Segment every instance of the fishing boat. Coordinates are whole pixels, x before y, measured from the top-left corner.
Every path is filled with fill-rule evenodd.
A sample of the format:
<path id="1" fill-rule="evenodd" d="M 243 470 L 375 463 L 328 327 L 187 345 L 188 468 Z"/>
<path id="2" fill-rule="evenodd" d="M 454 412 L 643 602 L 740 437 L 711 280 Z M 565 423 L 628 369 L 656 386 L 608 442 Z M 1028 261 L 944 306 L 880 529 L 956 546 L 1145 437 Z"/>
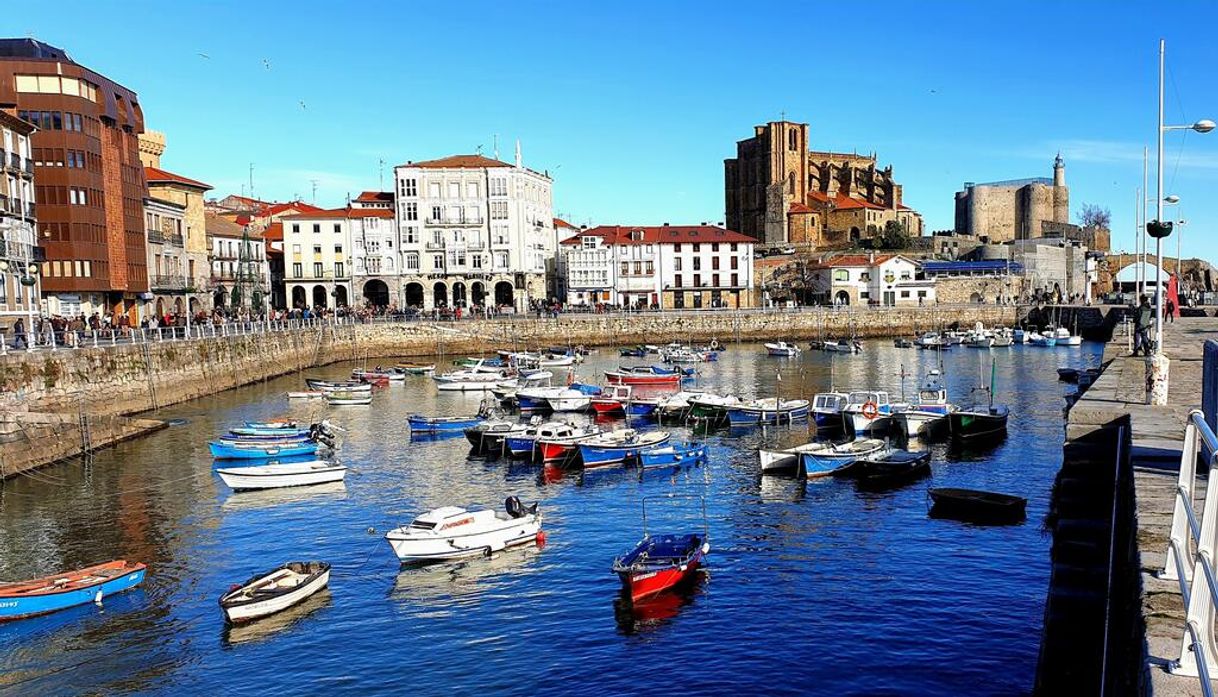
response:
<path id="1" fill-rule="evenodd" d="M 275 444 L 251 442 L 229 442 L 213 441 L 208 443 L 212 457 L 219 459 L 265 459 L 299 457 L 317 454 L 319 446 L 317 442 L 309 441 L 279 445 Z"/>
<path id="2" fill-rule="evenodd" d="M 1012 333 L 1012 339 L 1015 344 L 1022 344 L 1027 343 L 1030 333 L 1021 328 L 1015 328 Z"/>
<path id="3" fill-rule="evenodd" d="M 509 454 L 513 457 L 533 457 L 538 449 L 537 442 L 539 438 L 554 439 L 560 439 L 594 435 L 601 431 L 592 427 L 586 426 L 577 426 L 571 423 L 556 421 L 549 421 L 543 423 L 529 426 L 524 432 L 507 436 L 504 440 L 505 446 Z"/>
<path id="4" fill-rule="evenodd" d="M 423 364 L 406 362 L 404 363 L 398 363 L 395 367 L 399 370 L 408 375 L 425 375 L 434 373 L 436 366 L 434 363 L 428 364 Z"/>
<path id="5" fill-rule="evenodd" d="M 656 366 L 622 366 L 616 371 L 605 371 L 604 375 L 608 384 L 625 384 L 639 386 L 671 386 L 679 384 L 683 378 L 693 374 L 692 369 L 688 369 L 689 373 L 679 368 L 669 369 Z"/>
<path id="6" fill-rule="evenodd" d="M 262 618 L 287 609 L 302 602 L 328 585 L 330 570 L 329 563 L 317 561 L 289 562 L 269 572 L 258 574 L 241 584 L 237 584 L 218 599 L 227 622 L 235 624 Z"/>
<path id="7" fill-rule="evenodd" d="M 363 392 L 345 389 L 329 391 L 325 397 L 327 404 L 331 406 L 359 406 L 372 404 L 372 396 L 370 392 Z"/>
<path id="8" fill-rule="evenodd" d="M 240 443 L 249 444 L 256 444 L 268 446 L 275 445 L 287 445 L 312 441 L 316 439 L 314 436 L 308 433 L 296 435 L 270 436 L 244 436 L 229 434 L 222 435 L 216 441 L 226 444 Z"/>
<path id="9" fill-rule="evenodd" d="M 1057 341 L 1055 337 L 1039 334 L 1041 333 L 1033 332 L 1028 335 L 1028 343 L 1033 346 L 1042 347 L 1052 347 L 1056 345 Z"/>
<path id="10" fill-rule="evenodd" d="M 715 424 L 727 421 L 727 410 L 742 403 L 739 397 L 732 395 L 721 396 L 710 393 L 703 393 L 697 396 L 689 398 L 688 418 Z"/>
<path id="11" fill-rule="evenodd" d="M 328 392 L 336 390 L 357 391 L 370 392 L 372 387 L 370 384 L 357 381 L 333 381 L 315 378 L 306 378 L 306 383 L 311 390 L 316 390 L 324 392 Z"/>
<path id="12" fill-rule="evenodd" d="M 0 621 L 14 620 L 48 613 L 92 602 L 100 605 L 104 597 L 136 587 L 145 579 L 146 565 L 142 563 L 117 560 L 102 564 L 25 581 L 9 582 L 0 582 Z"/>
<path id="13" fill-rule="evenodd" d="M 423 433 L 462 432 L 466 429 L 474 427 L 481 423 L 485 420 L 481 416 L 467 417 L 452 416 L 448 417 L 431 417 L 419 414 L 411 414 L 407 417 L 410 433 Z"/>
<path id="14" fill-rule="evenodd" d="M 289 391 L 286 397 L 290 400 L 297 400 L 320 399 L 324 398 L 326 393 L 322 391 L 314 390 L 309 391 Z"/>
<path id="15" fill-rule="evenodd" d="M 690 410 L 690 400 L 698 398 L 708 394 L 703 392 L 680 391 L 658 399 L 655 414 L 661 421 L 676 420 L 683 420 L 688 414 Z"/>
<path id="16" fill-rule="evenodd" d="M 348 467 L 323 460 L 285 463 L 217 469 L 216 472 L 227 486 L 236 491 L 254 490 L 324 484 L 344 480 Z"/>
<path id="17" fill-rule="evenodd" d="M 555 393 L 544 398 L 552 412 L 578 412 L 587 411 L 590 407 L 592 398 L 601 392 L 600 388 L 593 386 L 573 383 L 570 387 L 560 389 Z"/>
<path id="18" fill-rule="evenodd" d="M 636 357 L 641 358 L 647 356 L 647 349 L 642 346 L 637 346 L 633 347 L 629 347 L 620 349 L 620 357 Z"/>
<path id="19" fill-rule="evenodd" d="M 999 439 L 1006 435 L 1009 412 L 1007 405 L 994 405 L 994 396 L 996 376 L 996 363 L 992 361 L 991 366 L 990 384 L 988 390 L 988 406 L 977 406 L 967 409 L 958 409 L 949 413 L 949 427 L 952 439 L 960 443 L 973 443 Z"/>
<path id="20" fill-rule="evenodd" d="M 783 341 L 769 343 L 763 344 L 769 356 L 788 357 L 798 356 L 802 351 L 797 345 Z"/>
<path id="21" fill-rule="evenodd" d="M 650 431 L 641 433 L 633 429 L 620 429 L 603 433 L 579 442 L 578 446 L 583 467 L 590 468 L 620 464 L 637 461 L 642 450 L 662 445 L 670 439 L 670 433 L 663 431 Z"/>
<path id="22" fill-rule="evenodd" d="M 550 435 L 539 434 L 536 440 L 536 450 L 543 464 L 560 464 L 574 458 L 579 452 L 579 443 L 598 437 L 602 433 L 601 429 L 593 426 L 576 427 L 568 434 L 557 433 Z"/>
<path id="23" fill-rule="evenodd" d="M 701 533 L 687 533 L 651 535 L 648 530 L 646 509 L 647 501 L 656 497 L 643 497 L 643 537 L 630 551 L 614 560 L 612 570 L 621 580 L 623 595 L 633 602 L 658 594 L 692 579 L 710 550 L 704 498 L 697 497 L 702 499 L 703 529 Z M 671 494 L 666 498 L 676 498 Z"/>
<path id="24" fill-rule="evenodd" d="M 668 443 L 670 444 L 656 446 L 642 450 L 639 454 L 639 464 L 643 469 L 654 468 L 673 467 L 706 463 L 708 456 L 708 447 L 701 443 Z"/>
<path id="25" fill-rule="evenodd" d="M 856 472 L 856 483 L 859 489 L 877 491 L 891 489 L 927 476 L 931 473 L 930 463 L 931 451 L 912 451 L 894 450 L 884 456 L 862 462 Z"/>
<path id="26" fill-rule="evenodd" d="M 1022 522 L 1026 516 L 1026 499 L 1008 494 L 961 488 L 932 488 L 927 491 L 931 503 L 930 516 L 940 518 L 948 518 L 978 523 L 1007 524 Z"/>
<path id="27" fill-rule="evenodd" d="M 885 431 L 891 423 L 893 408 L 888 391 L 855 391 L 848 394 L 847 404 L 842 410 L 844 427 L 856 434 L 864 434 Z"/>
<path id="28" fill-rule="evenodd" d="M 620 384 L 609 386 L 598 395 L 590 400 L 592 409 L 599 414 L 610 414 L 624 412 L 624 405 L 631 397 L 633 389 L 631 385 Z"/>
<path id="29" fill-rule="evenodd" d="M 842 410 L 847 406 L 849 394 L 838 392 L 828 392 L 824 393 L 817 393 L 812 400 L 811 413 L 818 429 L 831 431 L 841 429 L 843 425 Z"/>
<path id="30" fill-rule="evenodd" d="M 809 414 L 809 400 L 803 399 L 782 400 L 777 398 L 763 398 L 728 407 L 726 411 L 729 422 L 732 426 L 765 423 L 789 423 L 807 418 Z"/>
<path id="31" fill-rule="evenodd" d="M 511 421 L 495 421 L 481 423 L 465 429 L 464 434 L 476 453 L 498 452 L 504 448 L 505 439 L 512 436 L 525 433 L 531 424 Z"/>
<path id="32" fill-rule="evenodd" d="M 919 390 L 916 401 L 892 412 L 892 419 L 898 429 L 909 437 L 921 435 L 929 437 L 934 435 L 947 424 L 946 419 L 948 414 L 956 408 L 947 402 L 947 393 L 941 381 L 941 372 L 937 369 L 931 369 L 928 374 L 926 380 Z"/>
<path id="33" fill-rule="evenodd" d="M 506 498 L 504 511 L 482 510 L 472 512 L 460 507 L 444 506 L 419 515 L 408 525 L 397 528 L 386 534 L 386 539 L 400 562 L 406 562 L 455 559 L 474 556 L 486 556 L 511 546 L 537 541 L 541 532 L 542 516 L 536 503 L 526 508 L 516 496 Z"/>
<path id="34" fill-rule="evenodd" d="M 840 353 L 861 353 L 862 349 L 861 341 L 853 340 L 843 340 L 822 342 L 821 350 L 829 352 Z"/>

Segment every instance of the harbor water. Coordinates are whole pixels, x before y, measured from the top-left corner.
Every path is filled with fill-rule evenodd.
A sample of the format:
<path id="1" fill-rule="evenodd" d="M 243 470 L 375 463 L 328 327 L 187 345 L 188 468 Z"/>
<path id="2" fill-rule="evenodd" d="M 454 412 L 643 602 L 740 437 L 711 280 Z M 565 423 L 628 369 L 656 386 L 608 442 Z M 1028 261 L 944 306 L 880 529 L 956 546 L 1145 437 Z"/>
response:
<path id="1" fill-rule="evenodd" d="M 407 694 L 638 694 L 658 689 L 698 695 L 757 689 L 768 694 L 887 695 L 1027 695 L 1033 683 L 1049 569 L 1049 540 L 1042 527 L 1061 454 L 1063 393 L 1056 367 L 1097 365 L 1100 346 L 914 351 L 871 340 L 860 355 L 807 352 L 794 358 L 770 358 L 758 344 L 731 344 L 717 362 L 698 364 L 697 389 L 748 396 L 810 397 L 817 391 L 880 388 L 913 396 L 924 374 L 941 362 L 951 401 L 984 400 L 994 359 L 996 400 L 1011 406 L 1009 436 L 999 444 L 969 451 L 931 444 L 933 477 L 884 493 L 861 492 L 845 480 L 810 481 L 759 475 L 756 448 L 805 442 L 808 424 L 694 434 L 685 426 L 664 426 L 677 439 L 702 438 L 712 447 L 709 464 L 677 472 L 640 474 L 631 468 L 559 473 L 519 461 L 473 458 L 463 437 L 410 441 L 406 414 L 467 415 L 477 410 L 481 393 L 439 393 L 428 377 L 409 377 L 378 392 L 371 406 L 326 407 L 312 401 L 288 403 L 285 392 L 303 389 L 302 376 L 289 376 L 165 409 L 155 415 L 176 425 L 79 462 L 51 466 L 4 483 L 0 489 L 0 580 L 20 580 L 125 557 L 149 565 L 144 586 L 94 605 L 0 625 L 0 695 L 261 695 L 308 688 L 330 695 Z M 244 421 L 329 418 L 346 429 L 337 458 L 351 467 L 345 484 L 234 494 L 216 477 L 206 441 Z M 705 571 L 694 588 L 632 607 L 621 601 L 611 563 L 642 536 L 641 500 L 669 493 L 705 496 L 711 548 Z M 509 494 L 542 507 L 546 542 L 454 564 L 400 568 L 383 535 L 425 510 L 445 505 L 500 507 Z M 231 586 L 287 561 L 317 559 L 333 564 L 330 589 L 286 613 L 246 626 L 226 628 L 216 599 Z M 1020 526 L 985 527 L 927 517 L 927 486 L 975 487 L 1028 497 L 1028 520 Z M 648 523 L 653 532 L 697 532 L 703 523 L 697 499 L 648 499 Z M 601 383 L 605 369 L 643 362 L 603 348 L 576 369 L 581 380 Z M 339 378 L 353 366 L 336 364 L 306 374 Z"/>

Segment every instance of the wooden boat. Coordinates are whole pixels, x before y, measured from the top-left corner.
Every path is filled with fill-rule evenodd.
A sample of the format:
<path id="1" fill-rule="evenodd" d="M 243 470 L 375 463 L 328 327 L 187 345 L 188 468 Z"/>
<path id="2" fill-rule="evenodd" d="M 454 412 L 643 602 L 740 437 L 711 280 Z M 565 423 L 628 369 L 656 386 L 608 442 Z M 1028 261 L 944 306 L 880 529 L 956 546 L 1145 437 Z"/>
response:
<path id="1" fill-rule="evenodd" d="M 489 371 L 479 365 L 465 369 L 432 376 L 440 391 L 488 391 L 492 389 L 500 382 L 512 376 L 507 369 L 496 368 Z"/>
<path id="2" fill-rule="evenodd" d="M 297 457 L 309 455 L 315 455 L 319 447 L 318 443 L 311 441 L 283 444 L 211 441 L 209 445 L 211 455 L 218 459 L 264 459 Z"/>
<path id="3" fill-rule="evenodd" d="M 849 395 L 841 392 L 827 392 L 814 395 L 810 411 L 818 430 L 840 430 L 843 426 L 842 411 L 848 403 Z"/>
<path id="4" fill-rule="evenodd" d="M 269 572 L 256 575 L 241 584 L 236 585 L 218 600 L 227 622 L 234 623 L 246 622 L 271 615 L 299 604 L 328 585 L 330 569 L 329 563 L 317 561 L 289 562 Z"/>
<path id="5" fill-rule="evenodd" d="M 579 443 L 599 436 L 602 432 L 599 428 L 588 426 L 586 427 L 578 427 L 570 434 L 539 435 L 536 441 L 536 449 L 543 464 L 550 464 L 561 463 L 575 456 L 578 452 Z"/>
<path id="6" fill-rule="evenodd" d="M 507 436 L 504 441 L 508 453 L 513 457 L 527 457 L 532 458 L 538 451 L 538 439 L 560 439 L 594 435 L 601 431 L 591 426 L 576 426 L 567 422 L 551 421 L 541 424 L 531 425 L 524 433 Z"/>
<path id="7" fill-rule="evenodd" d="M 714 424 L 718 424 L 727 420 L 727 409 L 740 405 L 743 401 L 733 395 L 722 396 L 709 393 L 702 393 L 689 399 L 688 417 Z"/>
<path id="8" fill-rule="evenodd" d="M 957 410 L 948 415 L 949 429 L 953 439 L 962 442 L 973 442 L 999 438 L 1006 434 L 1009 411 L 1005 405 L 993 405 L 986 409 Z"/>
<path id="9" fill-rule="evenodd" d="M 789 423 L 808 418 L 810 401 L 805 399 L 783 400 L 776 398 L 763 398 L 728 407 L 726 411 L 729 423 L 734 426 L 743 425 L 769 423 Z"/>
<path id="10" fill-rule="evenodd" d="M 708 446 L 702 443 L 671 443 L 669 444 L 656 446 L 642 450 L 639 454 L 639 465 L 645 469 L 671 467 L 704 463 L 708 460 Z"/>
<path id="11" fill-rule="evenodd" d="M 296 437 L 303 437 L 307 438 L 313 436 L 313 430 L 309 428 L 275 428 L 271 429 L 242 427 L 235 427 L 230 429 L 228 437 L 236 437 L 250 439 L 286 439 Z"/>
<path id="12" fill-rule="evenodd" d="M 508 421 L 496 421 L 494 422 L 484 422 L 468 428 L 464 429 L 464 434 L 476 453 L 496 452 L 504 448 L 505 439 L 514 435 L 525 433 L 531 424 Z"/>
<path id="13" fill-rule="evenodd" d="M 436 367 L 434 363 L 430 364 L 422 364 L 406 362 L 396 364 L 396 368 L 409 375 L 424 375 L 434 373 Z"/>
<path id="14" fill-rule="evenodd" d="M 797 356 L 801 353 L 801 349 L 797 345 L 783 341 L 763 344 L 769 356 L 790 357 Z"/>
<path id="15" fill-rule="evenodd" d="M 388 382 L 404 382 L 405 378 L 405 373 L 392 370 L 383 370 L 379 369 L 370 371 L 368 370 L 354 369 L 351 376 L 355 379 L 374 384 L 384 384 Z"/>
<path id="16" fill-rule="evenodd" d="M 343 481 L 348 467 L 323 460 L 285 463 L 219 469 L 215 470 L 224 483 L 232 489 L 238 491 L 314 485 Z"/>
<path id="17" fill-rule="evenodd" d="M 978 490 L 955 488 L 933 488 L 928 490 L 928 496 L 931 501 L 930 516 L 935 517 L 949 518 L 979 523 L 1006 524 L 1021 522 L 1026 518 L 1026 499 L 1012 495 Z"/>
<path id="18" fill-rule="evenodd" d="M 798 470 L 800 466 L 800 457 L 803 452 L 818 452 L 831 450 L 835 444 L 828 441 L 816 441 L 784 449 L 759 449 L 758 454 L 761 472 L 765 474 L 771 474 L 781 472 Z"/>
<path id="19" fill-rule="evenodd" d="M 883 457 L 861 462 L 855 473 L 858 488 L 876 491 L 894 488 L 930 475 L 930 451 L 913 452 L 909 451 L 892 451 Z"/>
<path id="20" fill-rule="evenodd" d="M 659 386 L 678 385 L 683 378 L 693 374 L 693 370 L 676 368 L 670 369 L 657 366 L 620 366 L 617 371 L 605 371 L 606 381 L 610 384 L 649 385 Z"/>
<path id="21" fill-rule="evenodd" d="M 792 472 L 804 472 L 808 478 L 842 474 L 845 469 L 862 459 L 882 455 L 887 452 L 887 446 L 884 441 L 877 439 L 862 439 L 841 443 L 827 441 L 816 441 L 781 450 L 758 450 L 762 474 L 770 474 L 787 471 Z"/>
<path id="22" fill-rule="evenodd" d="M 689 413 L 691 400 L 704 396 L 709 393 L 698 392 L 680 391 L 665 397 L 658 399 L 655 413 L 661 421 L 670 420 L 683 420 Z"/>
<path id="23" fill-rule="evenodd" d="M 625 403 L 630 400 L 633 389 L 631 385 L 619 384 L 617 385 L 610 385 L 599 395 L 591 399 L 590 403 L 593 410 L 599 414 L 610 414 L 624 412 Z"/>
<path id="24" fill-rule="evenodd" d="M 371 392 L 371 385 L 358 381 L 333 381 L 315 378 L 306 378 L 305 382 L 311 390 L 329 391 L 336 390 L 367 391 Z"/>
<path id="25" fill-rule="evenodd" d="M 24 581 L 10 582 L 0 582 L 0 621 L 14 620 L 48 613 L 92 602 L 100 604 L 106 596 L 125 591 L 138 586 L 145 578 L 146 566 L 142 563 L 117 560 L 81 569 Z"/>
<path id="26" fill-rule="evenodd" d="M 372 396 L 370 392 L 363 392 L 348 390 L 335 390 L 327 393 L 325 398 L 329 406 L 355 406 L 372 404 Z"/>
<path id="27" fill-rule="evenodd" d="M 326 393 L 321 391 L 312 390 L 310 391 L 291 391 L 287 393 L 287 398 L 290 400 L 307 399 L 320 399 L 324 398 Z"/>
<path id="28" fill-rule="evenodd" d="M 946 348 L 949 344 L 945 337 L 936 332 L 926 332 L 913 341 L 914 345 L 919 348 L 926 349 Z"/>
<path id="29" fill-rule="evenodd" d="M 705 510 L 705 500 L 702 498 L 703 522 L 703 531 L 699 533 L 652 535 L 647 530 L 646 503 L 650 497 L 643 497 L 643 537 L 630 551 L 614 560 L 612 570 L 621 580 L 623 595 L 633 602 L 653 596 L 692 579 L 710 550 Z"/>
<path id="30" fill-rule="evenodd" d="M 468 417 L 430 417 L 419 414 L 410 414 L 407 419 L 410 433 L 419 433 L 462 432 L 466 429 L 474 427 L 482 423 L 484 419 L 480 416 Z"/>
<path id="31" fill-rule="evenodd" d="M 536 503 L 526 508 L 517 497 L 513 496 L 505 500 L 505 511 L 484 510 L 473 512 L 454 506 L 441 507 L 418 516 L 408 525 L 397 528 L 386 534 L 386 539 L 400 562 L 452 559 L 475 556 L 485 556 L 508 547 L 536 541 L 541 530 L 542 518 Z"/>
<path id="32" fill-rule="evenodd" d="M 667 431 L 651 431 L 641 433 L 633 429 L 620 429 L 602 433 L 587 439 L 579 441 L 578 446 L 583 467 L 590 468 L 620 464 L 636 461 L 643 450 L 665 444 L 671 436 Z"/>

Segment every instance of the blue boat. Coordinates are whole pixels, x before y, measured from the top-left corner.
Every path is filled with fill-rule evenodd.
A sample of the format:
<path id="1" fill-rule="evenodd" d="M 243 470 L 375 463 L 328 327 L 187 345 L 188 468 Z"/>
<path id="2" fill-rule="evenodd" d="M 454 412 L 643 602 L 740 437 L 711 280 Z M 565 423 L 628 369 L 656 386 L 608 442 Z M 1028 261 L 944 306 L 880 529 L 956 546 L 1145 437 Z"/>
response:
<path id="1" fill-rule="evenodd" d="M 807 451 L 800 453 L 802 468 L 809 479 L 830 475 L 839 476 L 847 473 L 855 464 L 888 454 L 890 449 L 884 441 L 879 439 L 860 439 L 814 451 Z"/>
<path id="2" fill-rule="evenodd" d="M 244 421 L 244 427 L 262 429 L 284 429 L 291 430 L 300 428 L 300 424 L 294 420 L 285 420 L 281 421 L 271 421 L 267 422 L 249 421 Z"/>
<path id="3" fill-rule="evenodd" d="M 27 581 L 0 583 L 0 621 L 13 620 L 52 612 L 92 602 L 101 602 L 104 597 L 133 588 L 143 582 L 147 567 L 142 563 L 117 560 L 94 566 Z"/>
<path id="4" fill-rule="evenodd" d="M 727 408 L 727 418 L 732 426 L 766 423 L 789 423 L 807 418 L 809 414 L 809 401 L 804 399 L 788 400 L 779 400 L 775 398 L 768 398 L 755 400 L 732 406 Z"/>
<path id="5" fill-rule="evenodd" d="M 430 417 L 419 414 L 412 414 L 407 417 L 411 434 L 420 433 L 463 433 L 465 429 L 473 427 L 485 421 L 481 416 L 467 417 Z"/>
<path id="6" fill-rule="evenodd" d="M 308 442 L 315 439 L 308 434 L 300 435 L 273 437 L 260 436 L 256 437 L 245 436 L 225 435 L 219 437 L 218 441 L 224 443 L 231 444 L 235 443 L 266 446 L 290 444 Z"/>
<path id="7" fill-rule="evenodd" d="M 637 416 L 648 417 L 653 416 L 658 408 L 659 402 L 655 399 L 646 399 L 642 400 L 636 399 L 632 399 L 623 403 L 623 407 L 626 414 L 630 416 Z"/>
<path id="8" fill-rule="evenodd" d="M 253 438 L 272 438 L 294 436 L 308 436 L 312 432 L 311 429 L 292 428 L 293 429 L 269 429 L 250 427 L 238 427 L 230 429 L 229 433 L 232 435 Z"/>
<path id="9" fill-rule="evenodd" d="M 589 468 L 619 464 L 636 461 L 644 450 L 662 445 L 671 438 L 668 432 L 659 431 L 639 433 L 633 429 L 621 429 L 596 436 L 578 443 L 582 462 L 585 469 Z"/>
<path id="10" fill-rule="evenodd" d="M 223 459 L 266 459 L 315 454 L 319 447 L 317 443 L 312 441 L 278 444 L 274 443 L 240 442 L 213 441 L 208 444 L 213 457 Z"/>
<path id="11" fill-rule="evenodd" d="M 646 449 L 639 453 L 639 461 L 642 468 L 673 467 L 706 463 L 708 456 L 708 448 L 704 443 L 674 443 Z"/>

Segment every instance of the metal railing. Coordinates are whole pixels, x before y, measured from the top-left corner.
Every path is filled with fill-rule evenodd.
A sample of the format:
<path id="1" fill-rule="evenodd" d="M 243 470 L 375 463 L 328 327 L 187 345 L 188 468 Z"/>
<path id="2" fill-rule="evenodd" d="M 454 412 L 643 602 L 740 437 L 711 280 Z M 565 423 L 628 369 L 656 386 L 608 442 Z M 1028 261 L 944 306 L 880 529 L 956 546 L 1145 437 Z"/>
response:
<path id="1" fill-rule="evenodd" d="M 54 330 L 34 331 L 16 335 L 0 333 L 0 356 L 12 351 L 55 351 L 94 348 L 102 348 L 159 342 L 235 337 L 325 327 L 349 326 L 359 322 L 354 317 L 331 317 L 322 318 L 246 321 L 229 321 L 219 324 L 209 320 L 187 326 L 168 326 L 152 328 L 131 327 L 72 330 Z"/>
<path id="2" fill-rule="evenodd" d="M 147 234 L 149 244 L 168 244 L 180 247 L 184 246 L 184 239 L 183 235 L 175 233 L 165 233 L 161 231 L 150 230 Z"/>
<path id="3" fill-rule="evenodd" d="M 178 275 L 166 275 L 159 274 L 150 276 L 150 286 L 152 289 L 171 290 L 184 290 L 188 288 L 187 280 L 184 276 Z"/>
<path id="4" fill-rule="evenodd" d="M 1215 640 L 1214 624 L 1218 607 L 1218 583 L 1215 579 L 1214 562 L 1215 550 L 1218 545 L 1218 477 L 1213 476 L 1218 458 L 1218 440 L 1200 410 L 1193 410 L 1189 415 L 1186 427 L 1166 561 L 1159 578 L 1178 580 L 1186 614 L 1180 658 L 1169 665 L 1169 672 L 1200 678 L 1202 691 L 1208 697 L 1213 695 L 1210 675 L 1218 673 L 1218 644 Z M 1198 457 L 1204 455 L 1208 464 L 1205 500 L 1200 521 L 1193 510 Z M 1198 586 L 1199 579 L 1204 581 L 1204 589 Z"/>

